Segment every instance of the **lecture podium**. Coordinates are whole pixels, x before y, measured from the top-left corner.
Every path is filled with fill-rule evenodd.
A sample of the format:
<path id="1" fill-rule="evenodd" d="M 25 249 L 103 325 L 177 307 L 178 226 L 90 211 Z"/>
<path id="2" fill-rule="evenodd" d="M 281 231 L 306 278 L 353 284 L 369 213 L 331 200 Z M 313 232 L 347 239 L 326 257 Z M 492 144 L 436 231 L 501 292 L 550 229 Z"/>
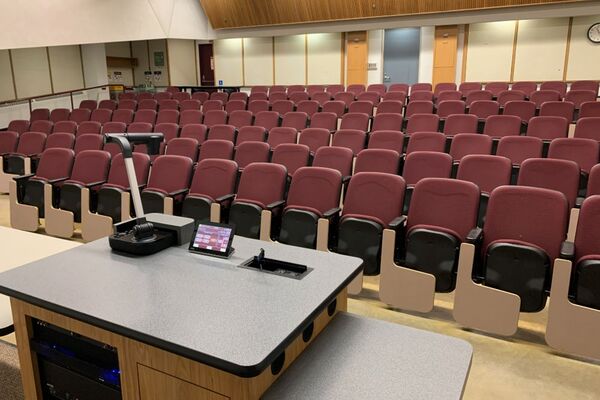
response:
<path id="1" fill-rule="evenodd" d="M 347 322 L 347 286 L 361 271 L 362 259 L 260 241 L 236 236 L 233 242 L 235 252 L 229 260 L 189 253 L 186 246 L 172 247 L 152 256 L 136 257 L 111 252 L 107 237 L 0 274 L 0 293 L 10 296 L 26 399 L 61 399 L 60 375 L 70 371 L 57 369 L 47 362 L 57 357 L 70 363 L 74 360 L 94 373 L 80 379 L 80 388 L 88 391 L 87 385 L 112 384 L 102 399 L 148 400 L 181 399 L 259 399 L 319 337 L 333 321 L 331 335 L 324 336 L 320 348 L 334 349 L 329 343 L 343 343 Z M 448 388 L 442 398 L 461 398 L 471 362 L 471 347 L 464 341 L 410 328 L 408 333 L 395 330 L 398 325 L 385 323 L 386 327 L 366 324 L 392 341 L 405 342 L 386 358 L 392 375 L 396 364 L 401 362 L 406 370 L 421 368 L 416 380 L 432 388 Z M 307 265 L 309 270 L 300 279 L 239 266 L 259 252 L 264 247 L 266 257 Z M 95 353 L 108 352 L 118 365 L 101 379 L 94 365 L 76 360 L 78 349 L 92 346 Z M 374 398 L 401 398 L 402 388 L 415 377 L 409 374 L 402 379 L 371 388 Z M 344 358 L 351 365 L 352 351 L 347 354 L 338 351 L 334 366 L 324 359 L 311 364 L 336 369 L 318 373 L 324 376 L 343 372 Z M 359 337 L 366 327 L 362 322 L 353 324 Z M 344 376 L 365 375 L 359 370 L 346 370 Z M 340 381 L 338 391 L 353 388 Z M 414 335 L 423 338 L 415 351 Z M 376 392 L 386 389 L 392 396 L 379 396 Z M 366 346 L 357 356 L 364 357 L 370 346 Z M 431 364 L 433 351 L 440 363 Z M 296 380 L 296 387 L 312 384 Z M 374 349 L 382 345 L 370 340 Z M 308 354 L 305 363 L 316 357 Z M 351 392 L 345 398 L 355 398 Z M 355 358 L 354 365 L 362 365 Z"/>

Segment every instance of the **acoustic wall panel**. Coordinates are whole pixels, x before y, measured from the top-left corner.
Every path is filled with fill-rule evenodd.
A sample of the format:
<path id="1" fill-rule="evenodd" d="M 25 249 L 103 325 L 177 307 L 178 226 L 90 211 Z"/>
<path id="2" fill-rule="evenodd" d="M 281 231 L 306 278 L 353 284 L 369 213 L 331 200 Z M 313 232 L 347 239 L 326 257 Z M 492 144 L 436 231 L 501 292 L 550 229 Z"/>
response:
<path id="1" fill-rule="evenodd" d="M 244 66 L 245 84 L 249 86 L 258 85 L 273 85 L 273 37 L 256 37 L 254 38 L 243 38 L 244 52 Z"/>
<path id="2" fill-rule="evenodd" d="M 72 46 L 63 46 L 49 47 L 48 49 L 51 71 L 53 87 L 55 93 L 77 89 L 85 87 L 81 59 L 80 49 L 78 45 Z"/>
<path id="3" fill-rule="evenodd" d="M 243 69 L 242 46 L 242 39 L 238 38 L 230 39 L 215 40 L 213 46 L 215 65 L 215 79 L 217 84 L 221 81 L 223 81 L 223 85 L 230 85 L 234 86 L 239 85 L 243 85 Z"/>
<path id="4" fill-rule="evenodd" d="M 169 65 L 169 71 L 171 79 L 171 85 L 197 85 L 198 83 L 196 68 L 196 61 L 195 40 L 176 39 L 168 39 Z"/>
<path id="5" fill-rule="evenodd" d="M 275 47 L 275 84 L 281 85 L 304 84 L 306 79 L 306 72 L 305 45 L 306 35 L 294 35 L 290 36 L 275 37 L 274 43 Z"/>
<path id="6" fill-rule="evenodd" d="M 469 25 L 467 49 L 466 72 L 465 81 L 480 81 L 484 82 L 495 81 L 510 81 L 513 47 L 516 21 L 499 21 L 501 22 L 478 23 Z"/>
<path id="7" fill-rule="evenodd" d="M 317 33 L 306 35 L 307 45 L 307 61 L 308 71 L 307 69 L 308 84 L 329 84 L 340 83 L 341 79 L 341 71 L 342 41 L 340 33 Z"/>
<path id="8" fill-rule="evenodd" d="M 41 48 L 19 49 L 11 51 L 13 63 L 13 68 L 17 94 L 17 98 L 23 98 L 52 93 L 50 74 L 47 52 L 46 47 Z"/>
<path id="9" fill-rule="evenodd" d="M 10 63 L 10 58 L 8 50 L 0 50 L 0 101 L 11 100 L 15 98 L 15 94 Z"/>
<path id="10" fill-rule="evenodd" d="M 600 15 L 580 17 L 573 18 L 569 56 L 567 71 L 567 80 L 600 80 L 600 70 L 597 65 L 600 65 L 600 45 L 592 43 L 587 37 L 587 33 L 590 26 L 600 21 Z"/>

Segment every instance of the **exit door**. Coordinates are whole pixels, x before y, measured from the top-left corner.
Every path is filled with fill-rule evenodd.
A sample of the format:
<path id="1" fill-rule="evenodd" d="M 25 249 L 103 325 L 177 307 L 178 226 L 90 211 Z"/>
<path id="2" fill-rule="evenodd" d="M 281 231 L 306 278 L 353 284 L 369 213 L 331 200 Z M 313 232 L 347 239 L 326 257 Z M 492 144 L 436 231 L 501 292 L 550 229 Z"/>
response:
<path id="1" fill-rule="evenodd" d="M 198 54 L 199 56 L 200 74 L 201 86 L 215 86 L 214 69 L 213 48 L 213 44 L 199 44 L 199 50 Z"/>
<path id="2" fill-rule="evenodd" d="M 383 66 L 384 76 L 383 82 L 388 85 L 392 83 L 403 83 L 412 84 L 418 82 L 419 59 L 420 45 L 420 28 L 401 28 L 397 29 L 389 29 L 385 30 L 384 39 L 384 61 Z"/>

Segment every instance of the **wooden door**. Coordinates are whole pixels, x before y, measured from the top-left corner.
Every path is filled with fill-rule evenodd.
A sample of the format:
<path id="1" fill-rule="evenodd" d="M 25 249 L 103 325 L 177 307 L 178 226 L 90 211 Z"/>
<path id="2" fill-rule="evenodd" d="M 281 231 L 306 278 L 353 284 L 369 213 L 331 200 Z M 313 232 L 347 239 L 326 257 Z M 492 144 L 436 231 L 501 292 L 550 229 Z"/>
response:
<path id="1" fill-rule="evenodd" d="M 199 53 L 198 51 L 201 77 L 201 85 L 206 86 L 215 86 L 214 70 L 213 49 L 213 44 L 199 44 Z"/>
<path id="2" fill-rule="evenodd" d="M 435 31 L 434 56 L 433 69 L 433 77 L 432 79 L 434 87 L 437 83 L 452 82 L 456 82 L 456 70 L 457 48 L 458 26 L 454 25 L 450 26 L 436 26 Z"/>
<path id="3" fill-rule="evenodd" d="M 367 84 L 367 66 L 368 60 L 367 33 L 366 31 L 361 31 L 359 32 L 351 32 L 347 33 L 346 41 L 347 61 L 347 85 L 354 84 Z"/>

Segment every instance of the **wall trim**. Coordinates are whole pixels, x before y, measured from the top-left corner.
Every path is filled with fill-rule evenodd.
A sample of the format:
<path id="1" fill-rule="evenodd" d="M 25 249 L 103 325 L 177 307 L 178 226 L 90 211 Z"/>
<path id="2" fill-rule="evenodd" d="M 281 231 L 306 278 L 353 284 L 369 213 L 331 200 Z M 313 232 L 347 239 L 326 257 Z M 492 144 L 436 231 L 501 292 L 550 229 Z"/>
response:
<path id="1" fill-rule="evenodd" d="M 242 66 L 241 70 L 242 74 L 242 86 L 245 86 L 245 42 L 245 38 L 241 38 L 241 50 Z"/>
<path id="2" fill-rule="evenodd" d="M 304 85 L 308 85 L 308 39 L 307 34 L 304 34 L 304 39 L 305 61 L 305 80 Z"/>
<path id="3" fill-rule="evenodd" d="M 167 67 L 167 86 L 171 86 L 171 78 L 170 69 L 169 65 L 170 65 L 169 46 L 169 41 L 166 39 L 164 39 L 165 43 L 166 55 L 166 60 L 165 64 Z"/>
<path id="4" fill-rule="evenodd" d="M 194 61 L 195 67 L 195 75 L 196 85 L 199 86 L 201 85 L 199 66 L 198 46 L 197 40 L 196 42 L 194 39 L 193 43 L 194 47 L 194 53 L 195 63 Z"/>
<path id="5" fill-rule="evenodd" d="M 345 59 L 346 53 L 345 55 L 346 47 L 345 49 L 346 39 L 346 33 L 342 33 L 340 34 L 341 40 L 341 50 L 340 55 L 341 53 L 340 74 L 340 84 L 345 85 Z"/>
<path id="6" fill-rule="evenodd" d="M 83 83 L 82 87 L 85 88 L 87 87 L 85 73 L 84 65 L 83 61 L 82 48 L 81 44 L 79 45 L 78 45 L 81 70 Z"/>
<path id="7" fill-rule="evenodd" d="M 519 20 L 515 21 L 515 28 L 514 32 L 513 45 L 511 61 L 510 82 L 514 82 L 514 76 L 516 60 L 517 45 L 519 28 Z"/>
<path id="8" fill-rule="evenodd" d="M 563 72 L 563 78 L 562 76 L 563 82 L 567 80 L 568 69 L 570 53 L 570 49 L 572 33 L 572 30 L 574 18 L 570 16 L 569 21 L 568 30 L 566 42 L 565 53 Z"/>
<path id="9" fill-rule="evenodd" d="M 18 99 L 19 98 L 17 90 L 17 87 L 15 79 L 13 62 L 12 55 L 12 50 L 8 48 L 9 60 L 11 72 L 11 77 L 13 86 L 14 94 L 14 99 Z"/>
<path id="10" fill-rule="evenodd" d="M 54 93 L 54 86 L 52 74 L 52 70 L 50 57 L 49 52 L 49 47 L 45 47 L 47 57 L 48 65 L 49 79 L 50 77 L 51 92 Z"/>
<path id="11" fill-rule="evenodd" d="M 465 82 L 466 80 L 467 61 L 468 53 L 468 47 L 469 35 L 470 25 L 468 24 L 464 26 L 464 35 L 463 46 L 462 61 L 461 82 Z"/>

